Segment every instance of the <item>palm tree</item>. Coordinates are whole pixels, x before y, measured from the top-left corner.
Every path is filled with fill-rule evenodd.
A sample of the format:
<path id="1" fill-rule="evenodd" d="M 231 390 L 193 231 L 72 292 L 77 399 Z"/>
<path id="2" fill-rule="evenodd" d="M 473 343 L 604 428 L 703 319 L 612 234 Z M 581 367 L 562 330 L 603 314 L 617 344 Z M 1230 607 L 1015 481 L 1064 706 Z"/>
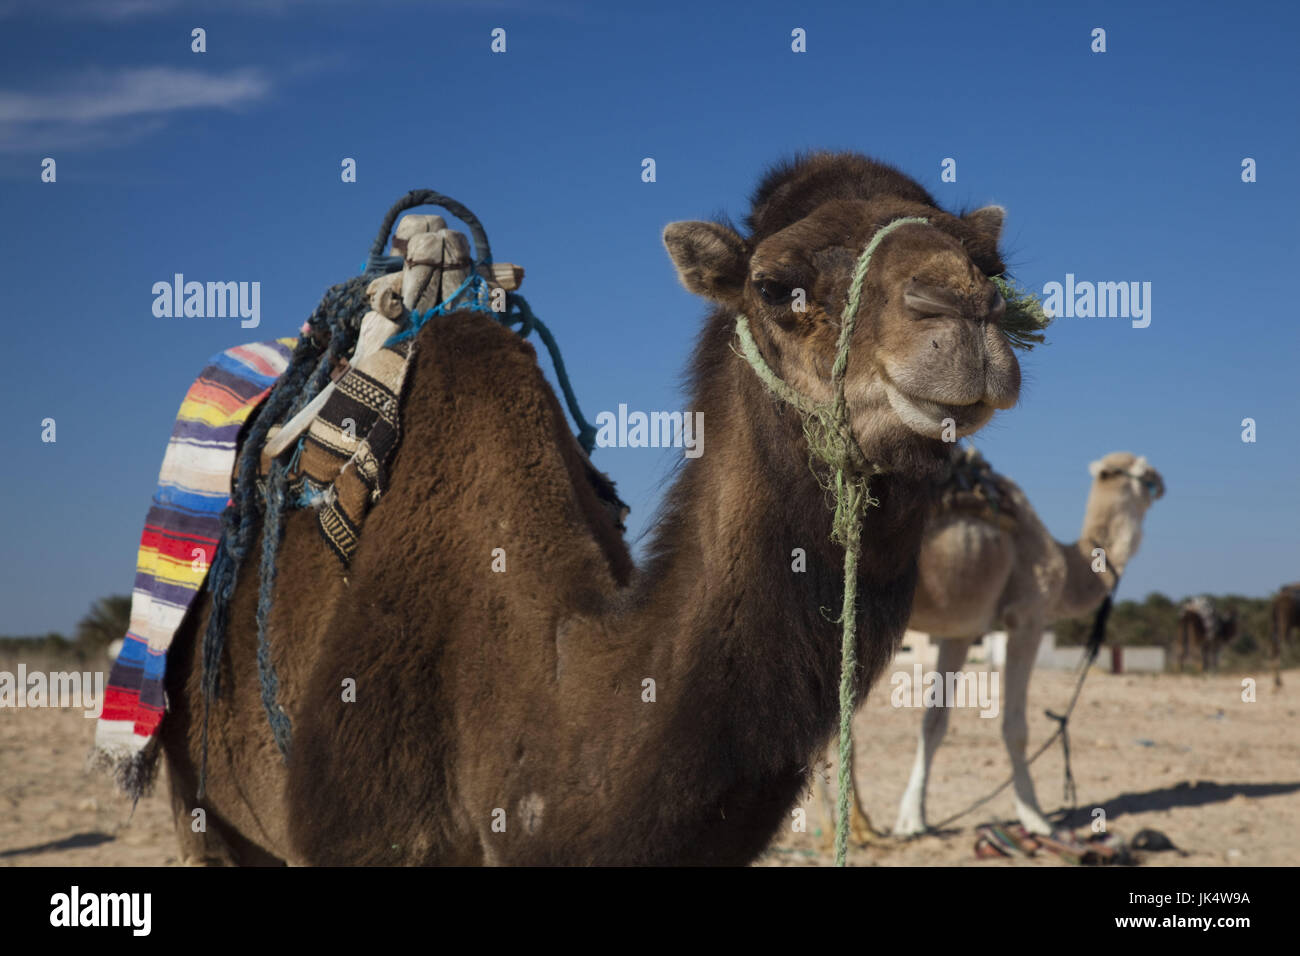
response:
<path id="1" fill-rule="evenodd" d="M 112 595 L 95 600 L 88 612 L 77 625 L 75 645 L 82 654 L 105 653 L 110 643 L 124 636 L 129 626 L 131 599 L 130 595 Z"/>

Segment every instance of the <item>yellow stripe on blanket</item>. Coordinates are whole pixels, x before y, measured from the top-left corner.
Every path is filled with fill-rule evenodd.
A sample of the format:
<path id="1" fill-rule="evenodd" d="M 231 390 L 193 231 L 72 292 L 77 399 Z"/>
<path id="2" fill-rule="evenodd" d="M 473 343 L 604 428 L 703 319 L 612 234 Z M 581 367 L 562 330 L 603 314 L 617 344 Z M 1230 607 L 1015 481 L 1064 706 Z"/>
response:
<path id="1" fill-rule="evenodd" d="M 165 583 L 183 585 L 191 589 L 197 588 L 202 582 L 208 570 L 207 563 L 202 564 L 200 570 L 195 570 L 193 561 L 179 560 L 160 554 L 155 550 L 140 549 L 137 561 L 137 572 L 153 575 L 156 579 Z"/>
<path id="2" fill-rule="evenodd" d="M 233 413 L 206 402 L 187 399 L 182 403 L 177 419 L 181 421 L 196 422 L 211 426 L 219 426 L 233 424 L 240 424 L 246 420 L 253 409 L 252 405 L 239 408 Z"/>

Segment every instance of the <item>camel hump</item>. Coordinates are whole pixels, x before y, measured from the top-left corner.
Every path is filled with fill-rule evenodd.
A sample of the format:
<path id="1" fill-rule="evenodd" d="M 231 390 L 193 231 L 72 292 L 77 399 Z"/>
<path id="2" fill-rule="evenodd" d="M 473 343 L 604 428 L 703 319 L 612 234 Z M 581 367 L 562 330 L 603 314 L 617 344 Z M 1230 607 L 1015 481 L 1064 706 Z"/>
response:
<path id="1" fill-rule="evenodd" d="M 441 435 L 466 432 L 522 450 L 540 442 L 573 453 L 600 499 L 607 504 L 620 527 L 628 507 L 619 499 L 609 478 L 594 468 L 574 436 L 558 397 L 544 376 L 533 345 L 486 313 L 462 310 L 427 323 L 416 336 L 412 360 L 412 377 L 403 394 L 403 431 L 432 429 Z"/>
<path id="2" fill-rule="evenodd" d="M 420 401 L 427 390 L 459 396 L 489 397 L 495 395 L 503 397 L 540 386 L 549 392 L 538 363 L 537 353 L 533 345 L 486 313 L 469 310 L 454 312 L 426 324 L 415 339 L 412 362 L 415 377 L 405 391 L 402 404 L 407 407 Z"/>
<path id="3" fill-rule="evenodd" d="M 497 360 L 510 363 L 512 356 L 524 357 L 536 365 L 536 351 L 530 343 L 486 313 L 473 310 L 454 311 L 427 324 L 421 329 L 417 341 L 419 350 L 449 350 L 463 361 L 473 363 Z"/>

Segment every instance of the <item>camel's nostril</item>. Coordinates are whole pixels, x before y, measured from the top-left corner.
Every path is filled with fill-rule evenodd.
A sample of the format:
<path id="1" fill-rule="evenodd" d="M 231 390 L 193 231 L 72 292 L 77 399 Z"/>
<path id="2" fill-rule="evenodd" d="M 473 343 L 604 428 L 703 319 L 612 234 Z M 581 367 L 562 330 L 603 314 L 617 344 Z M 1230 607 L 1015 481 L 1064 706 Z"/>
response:
<path id="1" fill-rule="evenodd" d="M 1007 305 L 1005 299 L 999 291 L 995 289 L 994 294 L 995 297 L 990 307 L 989 314 L 989 321 L 995 323 L 999 323 L 1005 315 Z"/>

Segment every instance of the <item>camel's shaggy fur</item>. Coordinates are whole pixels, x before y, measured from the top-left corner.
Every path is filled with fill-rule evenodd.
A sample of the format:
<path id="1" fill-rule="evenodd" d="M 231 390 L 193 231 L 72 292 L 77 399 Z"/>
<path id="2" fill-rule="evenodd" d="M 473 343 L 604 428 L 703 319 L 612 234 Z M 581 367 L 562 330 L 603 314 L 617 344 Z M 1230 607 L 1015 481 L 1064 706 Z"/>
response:
<path id="1" fill-rule="evenodd" d="M 898 215 L 926 215 L 933 225 L 903 227 L 881 244 L 867 284 L 850 360 L 849 399 L 858 443 L 890 472 L 873 482 L 860 571 L 860 694 L 891 656 L 910 610 L 930 479 L 946 456 L 936 419 L 953 416 L 964 434 L 1018 398 L 1019 366 L 997 327 L 1000 209 L 952 217 L 902 174 L 858 156 L 818 154 L 781 168 L 763 180 L 744 236 L 719 223 L 674 223 L 664 237 L 684 284 L 715 301 L 691 359 L 691 406 L 709 423 L 709 452 L 684 464 L 666 501 L 644 569 L 636 570 L 528 344 L 481 315 L 458 313 L 427 325 L 416 341 L 390 489 L 370 513 L 352 568 L 343 577 L 305 510 L 288 517 L 270 626 L 283 703 L 294 731 L 287 767 L 275 749 L 260 702 L 255 665 L 256 566 L 244 567 L 232 607 L 220 696 L 211 712 L 206 834 L 191 832 L 202 702 L 194 635 L 202 632 L 207 607 L 196 607 L 172 648 L 163 736 L 184 853 L 195 860 L 265 863 L 742 863 L 754 858 L 782 825 L 836 716 L 839 626 L 822 610 L 840 603 L 843 552 L 829 541 L 830 516 L 795 414 L 772 399 L 732 347 L 735 316 L 742 309 L 775 370 L 810 395 L 825 393 L 850 267 L 872 233 Z M 773 271 L 807 289 L 808 311 L 798 314 L 778 293 Z M 793 550 L 804 549 L 807 570 L 792 571 Z M 505 573 L 491 570 L 496 548 L 506 552 Z M 341 699 L 347 679 L 356 680 L 356 702 Z"/>

